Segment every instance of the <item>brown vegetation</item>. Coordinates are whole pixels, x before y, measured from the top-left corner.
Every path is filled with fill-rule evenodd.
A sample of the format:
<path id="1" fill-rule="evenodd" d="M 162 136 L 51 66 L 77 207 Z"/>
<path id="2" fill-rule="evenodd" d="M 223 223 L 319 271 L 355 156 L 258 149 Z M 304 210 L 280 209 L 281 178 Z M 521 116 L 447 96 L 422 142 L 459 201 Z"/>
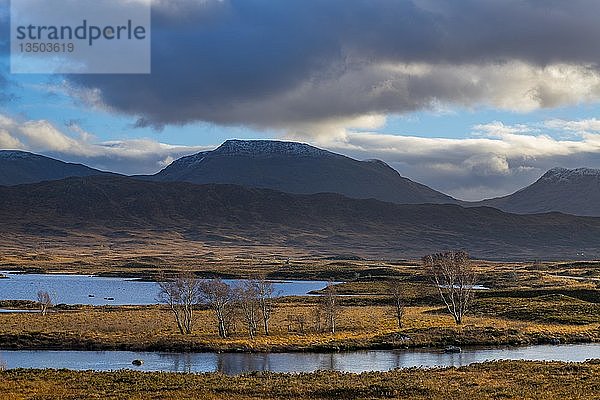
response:
<path id="1" fill-rule="evenodd" d="M 149 373 L 129 371 L 121 371 L 96 373 L 87 371 L 77 372 L 61 370 L 16 370 L 0 371 L 0 398 L 21 399 L 198 399 L 229 399 L 233 400 L 264 399 L 371 399 L 404 398 L 430 400 L 479 399 L 499 398 L 506 399 L 597 399 L 600 385 L 600 364 L 596 362 L 579 363 L 504 361 L 471 365 L 466 367 L 424 370 L 414 369 L 356 374 L 329 372 L 319 372 L 304 374 L 257 373 L 231 377 L 220 374 Z"/>

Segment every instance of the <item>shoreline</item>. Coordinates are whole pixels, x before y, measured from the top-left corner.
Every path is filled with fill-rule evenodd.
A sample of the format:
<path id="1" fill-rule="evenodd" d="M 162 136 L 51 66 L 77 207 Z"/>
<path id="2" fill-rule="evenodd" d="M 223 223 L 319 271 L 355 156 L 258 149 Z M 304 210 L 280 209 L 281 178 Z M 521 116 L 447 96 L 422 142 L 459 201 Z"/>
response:
<path id="1" fill-rule="evenodd" d="M 490 348 L 511 348 L 542 345 L 600 344 L 600 331 L 597 336 L 575 335 L 556 337 L 559 335 L 530 335 L 517 337 L 506 337 L 499 340 L 469 340 L 459 336 L 432 337 L 429 341 L 423 340 L 417 342 L 395 339 L 392 335 L 361 341 L 345 340 L 332 338 L 330 342 L 309 344 L 291 343 L 286 345 L 260 342 L 250 342 L 244 339 L 236 338 L 226 341 L 203 341 L 171 336 L 145 342 L 109 340 L 99 340 L 77 334 L 55 333 L 0 334 L 0 350 L 16 351 L 21 350 L 106 351 L 157 352 L 182 353 L 250 353 L 254 354 L 269 353 L 331 353 L 355 351 L 384 350 L 422 350 L 443 352 L 446 346 L 457 346 L 463 349 Z"/>

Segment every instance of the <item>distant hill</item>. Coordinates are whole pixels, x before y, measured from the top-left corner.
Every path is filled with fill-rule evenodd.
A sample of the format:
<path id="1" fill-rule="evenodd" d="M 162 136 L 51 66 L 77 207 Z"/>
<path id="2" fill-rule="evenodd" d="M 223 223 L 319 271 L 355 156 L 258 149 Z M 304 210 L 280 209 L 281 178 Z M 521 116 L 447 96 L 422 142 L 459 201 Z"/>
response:
<path id="1" fill-rule="evenodd" d="M 364 199 L 371 198 L 403 204 L 446 203 L 457 203 L 453 198 L 403 177 L 395 170 L 380 160 L 360 161 L 301 143 L 264 140 L 228 140 L 216 149 L 180 158 L 154 176 L 145 178 L 150 180 L 187 182 L 199 184 L 234 184 L 248 187 L 265 188 L 291 193 L 303 194 L 326 193 L 337 193 L 353 198 Z"/>
<path id="2" fill-rule="evenodd" d="M 582 216 L 600 216 L 600 170 L 585 168 L 572 169 L 558 168 L 551 169 L 531 185 L 510 195 L 476 202 L 463 202 L 403 177 L 395 170 L 380 160 L 360 161 L 301 143 L 264 140 L 228 140 L 216 149 L 180 158 L 155 175 L 132 177 L 140 180 L 164 182 L 185 182 L 199 184 L 230 184 L 253 188 L 264 188 L 295 194 L 335 193 L 356 199 L 373 199 L 401 204 L 456 204 L 466 207 L 491 207 L 511 213 L 524 214 L 559 212 Z M 81 164 L 69 163 L 23 151 L 0 150 L 0 185 L 9 186 L 78 177 L 102 175 L 119 175 L 91 168 Z"/>
<path id="3" fill-rule="evenodd" d="M 600 216 L 600 170 L 585 168 L 570 169 L 560 168 L 554 168 L 547 172 L 533 184 L 510 195 L 470 204 L 476 206 L 491 206 L 509 212 L 524 214 L 549 212 L 554 211 L 583 216 Z"/>
<path id="4" fill-rule="evenodd" d="M 98 175 L 107 173 L 79 164 L 68 163 L 51 158 L 23 151 L 5 150 L 0 150 L 0 185 L 15 185 L 62 179 L 69 177 L 76 177 Z"/>
<path id="5" fill-rule="evenodd" d="M 351 254 L 398 258 L 417 257 L 435 251 L 460 248 L 469 250 L 474 256 L 491 259 L 570 259 L 583 252 L 588 257 L 600 257 L 600 218 L 578 217 L 556 213 L 533 215 L 516 215 L 485 207 L 465 208 L 454 205 L 401 205 L 373 200 L 352 199 L 336 194 L 301 195 L 229 185 L 198 185 L 186 183 L 153 182 L 117 177 L 95 176 L 0 188 L 0 242 L 16 237 L 33 237 L 45 241 L 90 237 L 116 238 L 116 234 L 131 238 L 131 245 L 154 241 L 164 235 L 176 235 L 179 241 L 203 242 L 218 246 L 246 246 L 269 245 L 308 250 L 325 254 Z"/>

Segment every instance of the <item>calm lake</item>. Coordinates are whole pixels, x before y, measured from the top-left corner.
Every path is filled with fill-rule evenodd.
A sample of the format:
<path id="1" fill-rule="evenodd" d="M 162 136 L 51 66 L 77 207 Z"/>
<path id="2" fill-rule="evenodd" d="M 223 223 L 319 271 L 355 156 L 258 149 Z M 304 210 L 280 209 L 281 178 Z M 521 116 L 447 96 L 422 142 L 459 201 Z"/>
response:
<path id="1" fill-rule="evenodd" d="M 144 282 L 125 278 L 101 277 L 85 275 L 63 274 L 23 274 L 0 271 L 8 279 L 0 279 L 0 300 L 37 300 L 37 291 L 44 290 L 51 294 L 54 303 L 97 305 L 144 305 L 157 304 L 158 284 L 154 282 Z M 327 281 L 274 281 L 275 292 L 281 296 L 304 295 L 314 290 L 322 289 L 327 286 Z M 223 280 L 229 284 L 235 285 L 243 282 L 243 280 Z"/>
<path id="2" fill-rule="evenodd" d="M 472 363 L 497 360 L 514 360 L 561 361 L 580 362 L 593 358 L 600 359 L 600 344 L 576 344 L 574 345 L 542 345 L 523 347 L 482 348 L 464 349 L 462 353 L 454 353 L 450 354 L 431 350 L 394 350 L 360 351 L 333 353 L 186 353 L 137 352 L 117 351 L 0 351 L 0 358 L 7 364 L 8 368 L 64 368 L 76 370 L 96 370 L 100 371 L 124 369 L 147 371 L 188 372 L 220 372 L 231 375 L 254 371 L 263 371 L 295 373 L 328 370 L 357 373 L 367 371 L 387 371 L 395 368 L 464 366 Z M 135 358 L 145 361 L 142 366 L 137 367 L 130 364 Z"/>

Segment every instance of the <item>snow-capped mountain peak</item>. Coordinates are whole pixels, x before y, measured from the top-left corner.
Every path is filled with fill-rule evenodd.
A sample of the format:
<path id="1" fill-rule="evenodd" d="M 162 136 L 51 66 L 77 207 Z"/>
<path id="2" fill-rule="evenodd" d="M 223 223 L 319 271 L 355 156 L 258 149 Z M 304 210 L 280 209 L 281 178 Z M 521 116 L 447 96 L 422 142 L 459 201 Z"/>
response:
<path id="1" fill-rule="evenodd" d="M 303 157 L 309 157 L 332 156 L 334 154 L 325 150 L 319 149 L 310 145 L 302 143 L 280 141 L 268 140 L 242 140 L 234 139 L 225 141 L 221 146 L 214 150 L 214 154 L 225 155 L 281 155 Z"/>

